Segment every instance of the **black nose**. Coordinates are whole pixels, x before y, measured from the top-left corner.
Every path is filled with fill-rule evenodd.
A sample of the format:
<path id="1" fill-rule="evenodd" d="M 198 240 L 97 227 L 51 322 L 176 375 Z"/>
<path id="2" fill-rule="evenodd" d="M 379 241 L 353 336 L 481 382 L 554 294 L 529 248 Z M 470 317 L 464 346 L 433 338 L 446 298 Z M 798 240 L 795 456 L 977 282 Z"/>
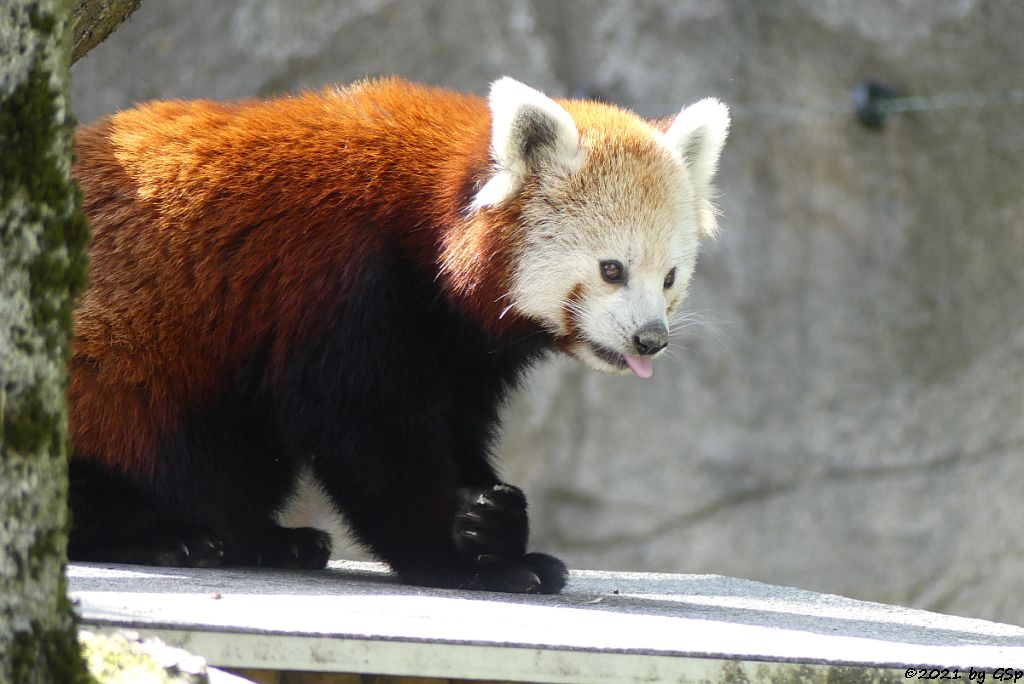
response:
<path id="1" fill-rule="evenodd" d="M 639 329 L 633 337 L 633 342 L 636 350 L 639 355 L 646 356 L 653 355 L 665 348 L 668 342 L 668 332 L 666 326 L 660 322 L 653 322 L 645 325 Z"/>

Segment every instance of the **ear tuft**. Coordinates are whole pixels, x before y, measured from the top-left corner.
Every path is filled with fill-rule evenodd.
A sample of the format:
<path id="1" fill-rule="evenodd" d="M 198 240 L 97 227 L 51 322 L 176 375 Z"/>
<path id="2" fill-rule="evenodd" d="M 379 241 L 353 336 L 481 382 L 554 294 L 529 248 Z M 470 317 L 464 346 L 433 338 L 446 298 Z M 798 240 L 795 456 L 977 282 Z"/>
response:
<path id="1" fill-rule="evenodd" d="M 692 172 L 694 181 L 699 191 L 709 192 L 728 133 L 730 125 L 730 117 L 728 107 L 716 98 L 706 98 L 683 109 L 677 116 L 665 135 L 670 145 L 675 149 Z"/>
<path id="2" fill-rule="evenodd" d="M 579 147 L 579 135 L 574 121 L 565 109 L 538 91 L 507 76 L 494 82 L 490 90 L 489 103 L 492 115 L 492 153 L 499 167 L 518 181 L 546 163 L 571 166 L 577 158 Z"/>

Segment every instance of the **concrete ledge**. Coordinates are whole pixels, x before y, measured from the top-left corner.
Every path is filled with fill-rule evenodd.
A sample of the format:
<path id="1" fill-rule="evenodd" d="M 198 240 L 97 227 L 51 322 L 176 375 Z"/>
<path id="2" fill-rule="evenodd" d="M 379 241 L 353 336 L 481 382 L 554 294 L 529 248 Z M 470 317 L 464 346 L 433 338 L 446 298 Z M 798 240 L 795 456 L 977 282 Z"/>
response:
<path id="1" fill-rule="evenodd" d="M 77 601 L 84 626 L 128 628 L 153 635 L 205 657 L 211 665 L 223 667 L 543 682 L 728 681 L 741 669 L 750 681 L 769 680 L 797 668 L 838 682 L 870 674 L 874 681 L 906 681 L 908 670 L 957 669 L 966 682 L 970 668 L 988 673 L 989 682 L 998 668 L 1024 669 L 1024 628 L 871 603 L 721 576 L 644 574 L 576 571 L 562 596 L 512 596 L 479 592 L 425 589 L 398 584 L 379 564 L 336 561 L 325 571 L 308 572 L 246 569 L 177 569 L 101 564 L 72 564 L 68 569 L 71 596 Z"/>

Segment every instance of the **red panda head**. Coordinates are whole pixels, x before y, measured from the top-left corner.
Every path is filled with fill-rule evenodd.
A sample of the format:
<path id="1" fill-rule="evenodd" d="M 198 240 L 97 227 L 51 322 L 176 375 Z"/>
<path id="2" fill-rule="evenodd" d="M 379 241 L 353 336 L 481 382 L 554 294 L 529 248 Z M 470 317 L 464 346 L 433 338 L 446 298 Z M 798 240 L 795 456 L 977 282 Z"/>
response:
<path id="1" fill-rule="evenodd" d="M 685 298 L 701 239 L 717 232 L 712 183 L 730 122 L 726 105 L 708 98 L 682 110 L 664 132 L 631 113 L 600 103 L 572 101 L 559 103 L 508 77 L 493 83 L 489 101 L 492 114 L 491 152 L 495 167 L 493 175 L 475 197 L 474 210 L 515 204 L 522 238 L 515 257 L 508 299 L 512 312 L 536 321 L 553 334 L 562 350 L 596 370 L 650 377 L 653 359 L 666 347 L 672 320 Z"/>

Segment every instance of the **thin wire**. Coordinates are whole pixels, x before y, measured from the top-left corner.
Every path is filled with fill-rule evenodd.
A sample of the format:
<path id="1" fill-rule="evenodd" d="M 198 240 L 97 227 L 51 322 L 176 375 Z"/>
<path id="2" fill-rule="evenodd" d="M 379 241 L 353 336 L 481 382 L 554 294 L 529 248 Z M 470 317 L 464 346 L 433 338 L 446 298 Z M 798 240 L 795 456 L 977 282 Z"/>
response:
<path id="1" fill-rule="evenodd" d="M 876 99 L 875 106 L 879 112 L 886 115 L 913 112 L 926 112 L 956 109 L 978 109 L 1011 106 L 1024 106 L 1024 89 L 989 93 L 948 93 L 925 96 L 902 96 Z M 811 102 L 799 106 L 776 103 L 742 104 L 728 103 L 733 120 L 754 119 L 800 120 L 855 115 L 855 106 L 852 99 Z M 653 117 L 671 116 L 678 110 L 677 106 L 659 103 L 645 103 L 633 108 L 640 113 Z"/>
<path id="2" fill-rule="evenodd" d="M 887 113 L 917 112 L 926 111 L 937 111 L 949 109 L 973 109 L 1004 106 L 1017 106 L 1024 105 L 1024 90 L 1016 90 L 997 93 L 955 93 L 930 96 L 911 96 L 897 97 L 879 100 L 876 105 L 878 110 Z"/>

